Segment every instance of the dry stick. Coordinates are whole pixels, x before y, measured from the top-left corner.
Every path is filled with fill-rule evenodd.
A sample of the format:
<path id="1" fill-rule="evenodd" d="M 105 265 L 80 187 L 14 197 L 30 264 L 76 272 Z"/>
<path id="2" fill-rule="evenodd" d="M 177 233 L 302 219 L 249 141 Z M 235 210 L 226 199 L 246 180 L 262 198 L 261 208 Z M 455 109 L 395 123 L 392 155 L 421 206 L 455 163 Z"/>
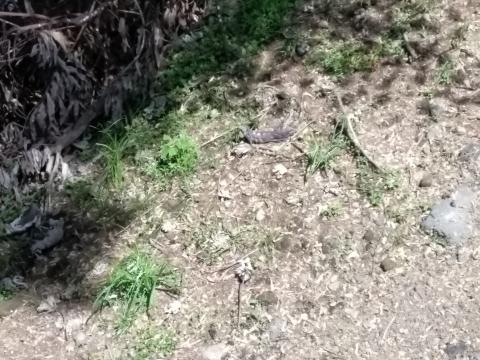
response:
<path id="1" fill-rule="evenodd" d="M 238 329 L 240 325 L 240 321 L 241 303 L 241 290 L 242 280 L 240 279 L 238 279 L 238 283 L 237 300 L 237 327 Z"/>
<path id="2" fill-rule="evenodd" d="M 234 129 L 230 129 L 214 137 L 200 145 L 200 148 L 202 148 L 219 139 L 227 135 L 232 132 L 236 131 L 239 128 L 235 127 Z"/>
<path id="3" fill-rule="evenodd" d="M 258 251 L 258 249 L 256 249 L 251 251 L 245 255 L 239 258 L 229 265 L 226 266 L 217 270 L 205 273 L 208 275 L 211 275 L 216 273 L 225 271 L 231 268 L 236 265 L 241 261 Z"/>
<path id="4" fill-rule="evenodd" d="M 383 172 L 382 168 L 369 156 L 361 146 L 358 140 L 353 127 L 352 121 L 354 117 L 352 113 L 348 113 L 338 93 L 339 92 L 335 92 L 336 97 L 342 112 L 342 117 L 343 127 L 345 130 L 347 136 L 351 142 L 354 146 L 367 161 L 378 171 Z"/>

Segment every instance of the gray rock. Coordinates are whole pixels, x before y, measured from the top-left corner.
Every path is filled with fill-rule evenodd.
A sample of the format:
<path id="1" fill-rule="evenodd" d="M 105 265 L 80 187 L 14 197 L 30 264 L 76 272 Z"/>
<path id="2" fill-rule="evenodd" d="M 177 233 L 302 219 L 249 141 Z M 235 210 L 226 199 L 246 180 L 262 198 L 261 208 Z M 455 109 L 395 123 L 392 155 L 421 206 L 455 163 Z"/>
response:
<path id="1" fill-rule="evenodd" d="M 297 55 L 298 56 L 302 57 L 306 55 L 307 54 L 309 50 L 309 46 L 308 45 L 304 43 L 299 43 L 301 44 L 297 44 L 295 48 L 295 52 Z"/>
<path id="2" fill-rule="evenodd" d="M 271 341 L 276 341 L 282 338 L 286 332 L 287 322 L 286 320 L 278 317 L 275 317 L 270 324 L 268 332 Z"/>
<path id="3" fill-rule="evenodd" d="M 430 174 L 425 174 L 420 181 L 419 184 L 420 187 L 431 187 L 433 183 L 433 176 Z"/>
<path id="4" fill-rule="evenodd" d="M 200 355 L 201 353 L 200 358 L 202 360 L 224 360 L 226 357 L 228 353 L 229 349 L 227 345 L 223 343 L 218 343 L 220 344 L 215 344 L 207 346 L 206 346 L 201 350 Z"/>
<path id="5" fill-rule="evenodd" d="M 387 272 L 392 270 L 398 267 L 398 265 L 396 262 L 389 258 L 385 258 L 380 264 L 381 269 L 385 272 Z"/>
<path id="6" fill-rule="evenodd" d="M 448 100 L 440 98 L 433 98 L 429 100 L 427 105 L 428 107 L 427 109 L 432 119 L 438 122 L 443 120 L 447 118 L 455 113 L 455 108 L 451 106 Z"/>
<path id="7" fill-rule="evenodd" d="M 445 347 L 445 352 L 450 360 L 455 360 L 464 355 L 467 351 L 467 345 L 462 341 L 457 342 L 459 343 L 453 344 L 447 344 L 446 349 Z"/>
<path id="8" fill-rule="evenodd" d="M 480 155 L 480 144 L 474 143 L 469 143 L 461 150 L 458 156 L 459 160 L 464 161 L 476 161 L 479 159 Z"/>
<path id="9" fill-rule="evenodd" d="M 475 199 L 475 194 L 470 188 L 462 188 L 457 191 L 449 198 L 442 200 L 433 207 L 430 213 L 422 222 L 422 228 L 426 231 L 443 237 L 449 245 L 461 246 L 471 236 L 473 229 L 473 203 Z"/>

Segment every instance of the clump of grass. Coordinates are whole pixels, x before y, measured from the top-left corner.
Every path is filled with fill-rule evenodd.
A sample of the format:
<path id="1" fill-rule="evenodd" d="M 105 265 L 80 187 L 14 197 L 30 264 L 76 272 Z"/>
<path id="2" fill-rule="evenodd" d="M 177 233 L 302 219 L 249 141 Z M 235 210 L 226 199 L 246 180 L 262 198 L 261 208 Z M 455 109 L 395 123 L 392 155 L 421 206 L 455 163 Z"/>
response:
<path id="1" fill-rule="evenodd" d="M 454 74 L 454 63 L 450 60 L 445 60 L 441 65 L 438 70 L 436 80 L 438 84 L 443 85 L 449 85 L 452 83 Z"/>
<path id="2" fill-rule="evenodd" d="M 342 203 L 339 201 L 334 201 L 326 206 L 325 208 L 320 211 L 320 215 L 329 219 L 340 216 L 342 214 L 343 208 Z"/>
<path id="3" fill-rule="evenodd" d="M 155 330 L 149 327 L 143 331 L 134 348 L 134 360 L 144 360 L 157 359 L 159 355 L 164 357 L 172 354 L 175 349 L 177 343 L 174 333 L 168 329 L 162 328 Z"/>
<path id="4" fill-rule="evenodd" d="M 313 142 L 310 146 L 310 148 L 307 154 L 307 159 L 308 163 L 307 168 L 307 175 L 313 175 L 317 171 L 326 169 L 330 167 L 335 158 L 339 156 L 347 147 L 348 143 L 343 135 L 336 135 L 329 143 L 325 144 L 317 142 Z"/>
<path id="5" fill-rule="evenodd" d="M 400 185 L 400 178 L 398 172 L 390 171 L 380 173 L 371 169 L 363 159 L 358 162 L 357 185 L 358 191 L 365 196 L 372 206 L 380 206 L 383 202 L 385 193 L 397 189 Z"/>
<path id="6" fill-rule="evenodd" d="M 141 311 L 148 311 L 150 306 L 155 288 L 160 287 L 166 291 L 178 293 L 181 285 L 181 276 L 168 264 L 163 262 L 159 263 L 146 253 L 136 249 L 132 254 L 123 259 L 117 266 L 103 288 L 98 295 L 95 301 L 95 307 L 99 309 L 116 304 L 120 305 L 121 309 L 121 315 L 117 330 L 121 332 L 129 327 Z"/>
<path id="7" fill-rule="evenodd" d="M 5 301 L 10 299 L 14 296 L 14 292 L 11 290 L 6 288 L 0 287 L 0 301 Z"/>
<path id="8" fill-rule="evenodd" d="M 105 142 L 97 144 L 102 148 L 102 153 L 105 169 L 105 173 L 106 181 L 115 187 L 119 187 L 123 184 L 124 178 L 124 165 L 123 160 L 128 149 L 131 145 L 130 139 L 126 133 L 121 135 L 115 133 L 107 132 L 105 134 Z"/>
<path id="9" fill-rule="evenodd" d="M 178 176 L 186 176 L 194 172 L 198 162 L 199 156 L 199 150 L 195 141 L 190 136 L 183 134 L 175 136 L 165 135 L 160 146 L 142 150 L 136 156 L 136 161 L 146 175 L 162 180 Z"/>
<path id="10" fill-rule="evenodd" d="M 356 40 L 328 40 L 309 56 L 309 63 L 322 67 L 324 72 L 336 78 L 342 78 L 356 72 L 371 72 L 382 57 L 391 56 L 402 56 L 404 52 L 400 41 L 386 38 L 374 45 L 368 45 Z"/>

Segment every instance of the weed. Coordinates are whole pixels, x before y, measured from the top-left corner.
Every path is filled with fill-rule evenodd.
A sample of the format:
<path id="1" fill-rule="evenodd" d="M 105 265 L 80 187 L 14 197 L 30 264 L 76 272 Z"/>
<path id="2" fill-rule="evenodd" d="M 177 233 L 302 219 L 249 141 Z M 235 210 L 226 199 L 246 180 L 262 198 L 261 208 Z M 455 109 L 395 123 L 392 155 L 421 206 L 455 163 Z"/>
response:
<path id="1" fill-rule="evenodd" d="M 127 151 L 131 144 L 129 137 L 125 134 L 121 135 L 115 133 L 105 132 L 105 142 L 97 144 L 103 149 L 102 153 L 106 172 L 106 181 L 115 187 L 119 187 L 123 184 L 124 176 L 124 168 L 123 159 Z"/>
<path id="2" fill-rule="evenodd" d="M 437 76 L 436 80 L 438 84 L 443 85 L 449 85 L 451 84 L 453 80 L 454 66 L 453 62 L 451 60 L 447 60 L 443 62 L 438 70 Z"/>
<path id="3" fill-rule="evenodd" d="M 14 296 L 14 292 L 11 290 L 6 288 L 0 287 L 0 301 L 5 301 L 10 299 Z"/>
<path id="4" fill-rule="evenodd" d="M 310 175 L 314 174 L 317 170 L 324 170 L 330 167 L 335 158 L 341 154 L 343 150 L 347 147 L 348 143 L 344 136 L 340 135 L 336 135 L 329 143 L 325 145 L 317 142 L 313 142 L 310 146 L 310 148 L 307 154 L 308 165 L 307 166 L 307 174 Z"/>
<path id="5" fill-rule="evenodd" d="M 337 217 L 342 214 L 343 208 L 342 203 L 339 201 L 334 201 L 328 205 L 320 211 L 320 215 L 328 219 L 332 218 Z"/>
<path id="6" fill-rule="evenodd" d="M 171 266 L 166 263 L 158 263 L 147 254 L 139 250 L 135 250 L 132 254 L 123 259 L 117 266 L 103 288 L 98 295 L 95 301 L 95 308 L 101 308 L 112 305 L 116 303 L 120 305 L 122 313 L 117 330 L 121 333 L 130 326 L 139 312 L 148 310 L 150 306 L 155 288 L 160 287 L 165 291 L 174 292 L 178 292 L 181 284 L 181 279 L 179 275 Z"/>
<path id="7" fill-rule="evenodd" d="M 384 38 L 375 45 L 368 45 L 356 40 L 341 41 L 328 40 L 324 41 L 324 45 L 319 47 L 316 51 L 313 51 L 309 58 L 309 63 L 316 65 L 321 66 L 326 73 L 336 78 L 342 78 L 356 72 L 367 72 L 372 70 L 382 57 L 389 56 L 402 56 L 404 52 L 400 41 L 391 39 Z"/>
<path id="8" fill-rule="evenodd" d="M 161 328 L 155 331 L 153 328 L 146 328 L 141 334 L 134 348 L 135 355 L 133 360 L 150 360 L 157 359 L 159 355 L 164 356 L 168 356 L 172 354 L 176 346 L 175 334 L 171 331 L 165 328 Z"/>
<path id="9" fill-rule="evenodd" d="M 372 206 L 379 206 L 383 203 L 384 195 L 387 191 L 392 191 L 398 188 L 400 184 L 399 174 L 393 171 L 389 171 L 382 173 L 377 172 L 372 170 L 362 158 L 358 163 L 357 184 L 358 191 L 366 197 Z"/>
<path id="10" fill-rule="evenodd" d="M 435 0 L 401 0 L 397 6 L 393 8 L 393 23 L 389 33 L 389 37 L 398 39 L 402 37 L 404 33 L 416 28 L 421 28 L 424 24 L 424 20 L 422 19 L 422 15 L 427 13 L 431 10 Z"/>
<path id="11" fill-rule="evenodd" d="M 198 159 L 198 147 L 191 137 L 183 134 L 174 137 L 166 136 L 162 145 L 159 150 L 158 167 L 159 171 L 167 176 L 182 175 L 186 175 L 190 173 L 195 169 Z"/>

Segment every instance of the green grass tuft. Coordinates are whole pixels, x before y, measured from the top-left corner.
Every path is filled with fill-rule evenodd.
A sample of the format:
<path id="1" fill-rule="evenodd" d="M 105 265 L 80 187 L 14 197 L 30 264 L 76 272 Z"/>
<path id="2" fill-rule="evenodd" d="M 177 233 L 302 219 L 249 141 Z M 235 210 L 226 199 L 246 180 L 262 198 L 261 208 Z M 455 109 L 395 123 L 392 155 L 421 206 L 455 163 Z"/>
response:
<path id="1" fill-rule="evenodd" d="M 160 287 L 165 291 L 176 292 L 180 291 L 181 281 L 181 276 L 171 266 L 166 263 L 158 263 L 151 257 L 142 251 L 136 250 L 120 262 L 115 269 L 103 288 L 98 295 L 95 301 L 95 307 L 100 309 L 106 306 L 117 304 L 121 305 L 121 317 L 117 328 L 121 333 L 130 326 L 135 319 L 137 314 L 142 311 L 148 311 L 151 303 L 155 288 Z"/>
<path id="2" fill-rule="evenodd" d="M 336 135 L 328 144 L 322 144 L 317 142 L 313 142 L 310 146 L 310 148 L 307 154 L 308 165 L 307 166 L 307 175 L 313 175 L 317 171 L 326 169 L 330 167 L 335 158 L 339 156 L 346 148 L 349 145 L 344 136 L 340 135 Z"/>

